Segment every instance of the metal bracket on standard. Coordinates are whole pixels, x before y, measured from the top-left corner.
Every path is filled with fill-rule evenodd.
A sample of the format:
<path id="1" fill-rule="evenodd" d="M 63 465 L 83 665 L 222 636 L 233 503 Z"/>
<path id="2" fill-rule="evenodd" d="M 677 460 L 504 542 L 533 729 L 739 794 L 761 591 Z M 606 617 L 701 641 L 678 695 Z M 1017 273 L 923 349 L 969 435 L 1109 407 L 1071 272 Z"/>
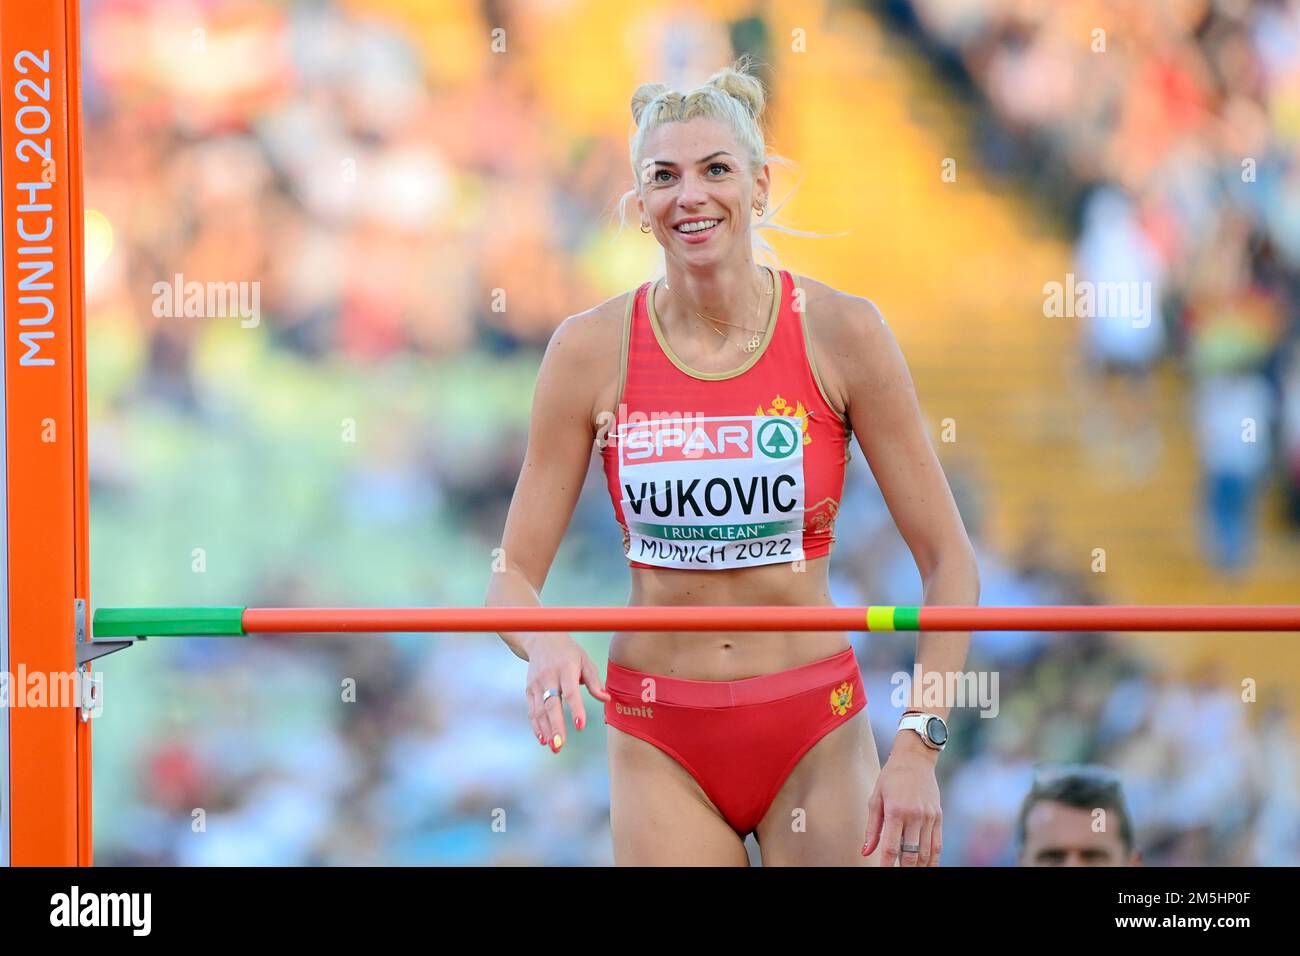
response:
<path id="1" fill-rule="evenodd" d="M 74 601 L 75 611 L 75 637 L 78 669 L 91 661 L 132 646 L 137 640 L 145 640 L 145 637 L 124 637 L 112 639 L 93 639 L 88 635 L 86 600 L 78 598 Z"/>
<path id="2" fill-rule="evenodd" d="M 82 669 L 86 665 L 99 658 L 131 646 L 136 639 L 94 641 L 88 636 L 86 606 L 86 600 L 78 598 L 74 600 L 75 644 L 77 658 L 76 681 L 79 716 L 85 723 L 102 713 L 103 689 L 102 674 Z"/>
<path id="3" fill-rule="evenodd" d="M 87 722 L 102 713 L 103 689 L 102 674 L 94 672 L 84 672 L 78 669 L 77 674 L 78 709 L 82 721 Z"/>

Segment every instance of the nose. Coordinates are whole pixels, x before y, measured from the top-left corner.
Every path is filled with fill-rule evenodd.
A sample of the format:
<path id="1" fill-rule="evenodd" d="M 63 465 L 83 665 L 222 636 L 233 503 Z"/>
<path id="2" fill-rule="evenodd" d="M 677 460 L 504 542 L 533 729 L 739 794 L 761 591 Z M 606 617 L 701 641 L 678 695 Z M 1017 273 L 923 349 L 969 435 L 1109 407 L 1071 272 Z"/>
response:
<path id="1" fill-rule="evenodd" d="M 689 173 L 682 179 L 682 187 L 678 197 L 679 204 L 683 206 L 697 206 L 708 199 L 703 181 L 693 173 Z"/>

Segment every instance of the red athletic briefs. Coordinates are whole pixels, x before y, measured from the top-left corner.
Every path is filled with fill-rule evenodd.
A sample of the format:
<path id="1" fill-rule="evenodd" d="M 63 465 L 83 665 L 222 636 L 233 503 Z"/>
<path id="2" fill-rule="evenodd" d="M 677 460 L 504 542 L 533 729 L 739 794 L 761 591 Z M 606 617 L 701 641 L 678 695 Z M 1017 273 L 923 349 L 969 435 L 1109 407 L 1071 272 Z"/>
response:
<path id="1" fill-rule="evenodd" d="M 734 681 L 703 681 L 648 674 L 609 662 L 605 687 L 613 699 L 604 706 L 605 723 L 651 743 L 678 761 L 694 778 L 734 830 L 742 837 L 755 830 L 796 763 L 825 735 L 857 713 L 866 703 L 856 658 L 851 647 L 836 655 L 785 671 Z"/>

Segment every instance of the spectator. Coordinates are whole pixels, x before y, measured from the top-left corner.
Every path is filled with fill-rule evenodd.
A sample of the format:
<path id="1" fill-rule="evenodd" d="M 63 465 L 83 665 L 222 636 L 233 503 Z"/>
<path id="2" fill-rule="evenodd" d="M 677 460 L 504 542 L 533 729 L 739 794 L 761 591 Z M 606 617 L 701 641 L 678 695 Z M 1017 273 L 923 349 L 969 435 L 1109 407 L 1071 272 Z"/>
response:
<path id="1" fill-rule="evenodd" d="M 1101 767 L 1064 766 L 1039 770 L 1021 807 L 1017 822 L 1017 839 L 1020 866 L 1135 866 L 1141 864 L 1133 827 L 1118 777 Z"/>

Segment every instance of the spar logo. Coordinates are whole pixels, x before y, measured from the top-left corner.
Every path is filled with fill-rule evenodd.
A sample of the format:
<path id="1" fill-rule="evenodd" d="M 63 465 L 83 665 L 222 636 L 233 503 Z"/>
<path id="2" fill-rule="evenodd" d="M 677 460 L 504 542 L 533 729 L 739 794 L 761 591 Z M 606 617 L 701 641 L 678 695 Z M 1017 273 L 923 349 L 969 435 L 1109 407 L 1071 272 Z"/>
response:
<path id="1" fill-rule="evenodd" d="M 702 461 L 751 458 L 753 445 L 753 422 L 747 418 L 700 419 L 696 418 L 654 421 L 623 426 L 620 431 L 623 462 L 639 464 L 654 462 Z"/>
<path id="2" fill-rule="evenodd" d="M 769 459 L 783 459 L 793 454 L 802 439 L 798 426 L 785 418 L 766 421 L 758 429 L 756 442 L 757 446 Z"/>

